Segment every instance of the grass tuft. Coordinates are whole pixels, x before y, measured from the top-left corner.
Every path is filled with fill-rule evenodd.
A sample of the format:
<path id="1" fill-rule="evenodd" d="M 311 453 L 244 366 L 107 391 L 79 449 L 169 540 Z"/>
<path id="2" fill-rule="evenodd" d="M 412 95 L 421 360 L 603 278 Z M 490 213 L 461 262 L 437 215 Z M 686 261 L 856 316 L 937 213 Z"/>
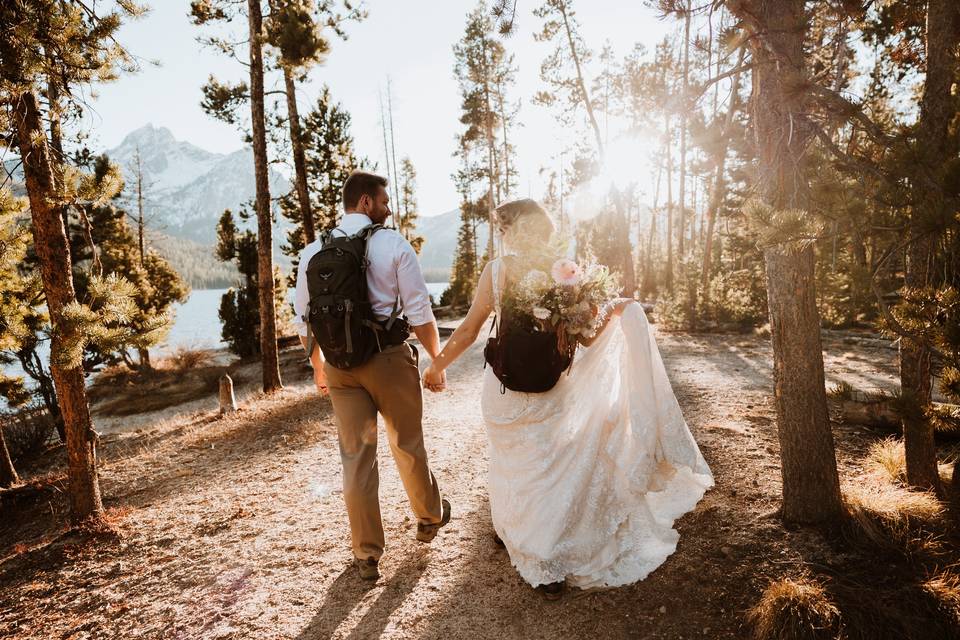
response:
<path id="1" fill-rule="evenodd" d="M 764 591 L 758 603 L 748 611 L 747 618 L 752 628 L 754 640 L 832 640 L 844 637 L 839 610 L 820 583 L 805 574 L 795 578 L 783 578 L 771 583 Z"/>
<path id="2" fill-rule="evenodd" d="M 867 544 L 878 550 L 909 557 L 922 556 L 930 557 L 942 554 L 944 550 L 940 533 L 945 527 L 945 506 L 931 493 L 916 491 L 886 483 L 859 482 L 846 485 L 844 492 L 847 516 L 841 529 L 848 542 L 855 546 Z"/>
<path id="3" fill-rule="evenodd" d="M 886 438 L 872 444 L 864 462 L 864 466 L 868 472 L 897 485 L 905 485 L 906 477 L 906 468 L 904 447 L 902 442 L 895 438 Z"/>

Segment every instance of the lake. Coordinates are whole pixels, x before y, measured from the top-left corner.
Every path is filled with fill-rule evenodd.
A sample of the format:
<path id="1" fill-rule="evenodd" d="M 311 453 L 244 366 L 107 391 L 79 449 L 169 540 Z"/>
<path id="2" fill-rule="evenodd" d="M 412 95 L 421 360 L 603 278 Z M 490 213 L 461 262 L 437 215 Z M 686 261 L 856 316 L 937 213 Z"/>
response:
<path id="1" fill-rule="evenodd" d="M 206 348 L 218 348 L 226 346 L 220 338 L 220 323 L 218 315 L 220 300 L 226 289 L 210 289 L 206 290 L 194 290 L 186 302 L 175 306 L 175 320 L 164 344 L 154 348 L 152 352 L 160 356 L 167 354 L 181 348 L 195 349 Z M 447 282 L 427 283 L 428 289 L 435 302 L 439 302 L 440 297 L 448 286 Z M 293 292 L 291 288 L 290 293 L 292 299 Z"/>
<path id="2" fill-rule="evenodd" d="M 164 343 L 152 348 L 151 353 L 155 358 L 167 355 L 180 348 L 195 349 L 212 349 L 226 347 L 220 336 L 220 323 L 218 315 L 220 300 L 226 289 L 210 289 L 206 290 L 193 290 L 185 303 L 174 305 L 175 316 L 174 323 Z M 428 289 L 435 302 L 439 302 L 440 297 L 449 284 L 445 282 L 427 283 Z M 4 373 L 14 376 L 23 376 L 23 371 L 18 364 L 2 366 Z M 41 346 L 41 356 L 46 363 L 48 359 L 47 342 Z M 7 407 L 5 401 L 0 397 L 0 409 Z M 290 293 L 292 299 L 293 289 Z"/>

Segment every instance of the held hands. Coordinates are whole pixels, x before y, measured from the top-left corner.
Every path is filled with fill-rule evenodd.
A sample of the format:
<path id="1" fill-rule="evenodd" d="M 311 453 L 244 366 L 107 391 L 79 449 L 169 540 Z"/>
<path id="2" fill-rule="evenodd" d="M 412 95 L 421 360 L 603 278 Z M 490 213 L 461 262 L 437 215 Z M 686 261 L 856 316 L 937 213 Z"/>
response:
<path id="1" fill-rule="evenodd" d="M 422 378 L 424 387 L 433 392 L 439 392 L 445 390 L 446 380 L 445 370 L 436 368 L 432 362 L 424 372 Z"/>
<path id="2" fill-rule="evenodd" d="M 313 374 L 314 381 L 318 391 L 323 396 L 327 396 L 329 393 L 327 380 L 324 368 L 322 365 L 314 367 Z"/>

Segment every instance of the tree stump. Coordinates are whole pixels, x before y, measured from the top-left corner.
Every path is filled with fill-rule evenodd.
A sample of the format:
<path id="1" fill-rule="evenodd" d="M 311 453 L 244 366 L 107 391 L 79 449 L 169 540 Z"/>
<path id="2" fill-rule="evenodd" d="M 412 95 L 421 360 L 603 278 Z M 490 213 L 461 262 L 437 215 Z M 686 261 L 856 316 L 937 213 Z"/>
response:
<path id="1" fill-rule="evenodd" d="M 237 411 L 237 405 L 233 387 L 233 382 L 228 374 L 224 374 L 219 380 L 219 411 L 220 415 L 231 414 Z"/>

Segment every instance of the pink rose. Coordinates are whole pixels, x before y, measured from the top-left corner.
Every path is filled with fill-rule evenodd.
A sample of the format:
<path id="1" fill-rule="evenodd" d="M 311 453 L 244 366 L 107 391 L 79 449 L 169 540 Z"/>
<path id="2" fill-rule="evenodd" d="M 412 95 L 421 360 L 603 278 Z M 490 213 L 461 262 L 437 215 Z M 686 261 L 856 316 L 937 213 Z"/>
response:
<path id="1" fill-rule="evenodd" d="M 581 273 L 580 266 L 574 261 L 567 259 L 559 259 L 552 266 L 551 274 L 554 280 L 557 284 L 571 286 L 575 285 L 580 281 Z"/>

